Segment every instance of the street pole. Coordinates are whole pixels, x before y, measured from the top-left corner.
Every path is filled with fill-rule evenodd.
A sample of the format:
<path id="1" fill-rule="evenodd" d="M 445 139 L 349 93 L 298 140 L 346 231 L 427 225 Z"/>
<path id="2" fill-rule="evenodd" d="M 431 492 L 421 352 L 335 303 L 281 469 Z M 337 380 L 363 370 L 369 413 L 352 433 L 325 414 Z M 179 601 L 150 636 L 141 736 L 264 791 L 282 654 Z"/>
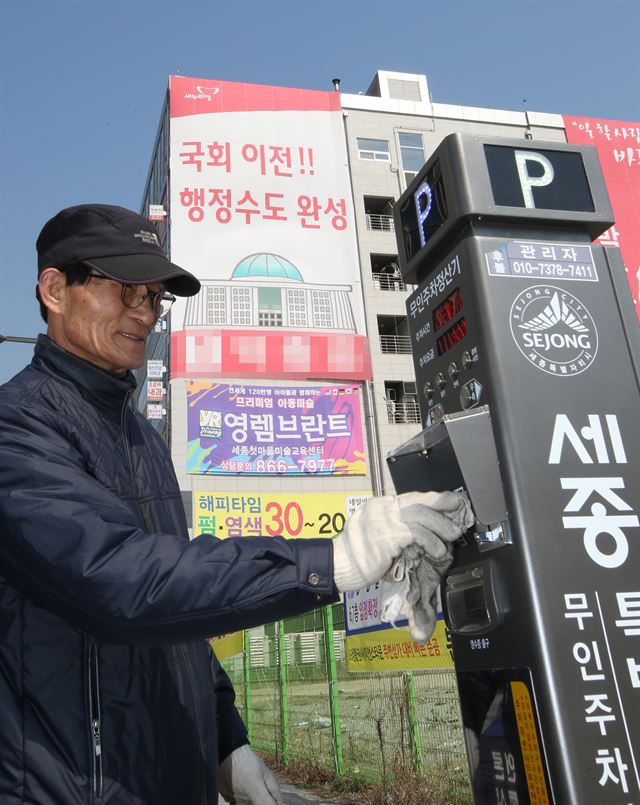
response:
<path id="1" fill-rule="evenodd" d="M 22 337 L 14 336 L 6 336 L 0 335 L 0 343 L 6 342 L 27 343 L 35 344 L 38 340 L 35 338 Z"/>

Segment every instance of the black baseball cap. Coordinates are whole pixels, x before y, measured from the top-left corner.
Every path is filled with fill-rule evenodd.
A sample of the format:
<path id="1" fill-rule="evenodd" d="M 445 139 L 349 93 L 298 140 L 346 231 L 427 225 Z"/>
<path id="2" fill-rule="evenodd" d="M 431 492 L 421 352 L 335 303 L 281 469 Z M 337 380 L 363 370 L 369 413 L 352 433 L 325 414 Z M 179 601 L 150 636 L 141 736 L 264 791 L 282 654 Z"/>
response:
<path id="1" fill-rule="evenodd" d="M 38 257 L 38 274 L 47 267 L 55 267 L 62 271 L 68 266 L 78 263 L 83 263 L 98 270 L 111 279 L 128 284 L 141 284 L 157 282 L 164 282 L 168 290 L 179 296 L 194 296 L 200 289 L 200 281 L 189 272 L 168 260 L 162 250 L 155 227 L 148 219 L 123 207 L 98 204 L 84 204 L 63 209 L 45 224 L 36 242 Z"/>

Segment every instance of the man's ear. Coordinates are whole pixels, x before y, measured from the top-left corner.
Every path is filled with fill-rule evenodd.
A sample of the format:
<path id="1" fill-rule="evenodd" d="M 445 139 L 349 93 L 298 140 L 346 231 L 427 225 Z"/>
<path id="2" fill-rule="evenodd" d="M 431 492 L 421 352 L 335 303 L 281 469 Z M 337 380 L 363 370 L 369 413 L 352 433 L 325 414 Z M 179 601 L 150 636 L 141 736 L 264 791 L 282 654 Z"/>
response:
<path id="1" fill-rule="evenodd" d="M 38 282 L 39 294 L 43 303 L 50 313 L 61 314 L 64 303 L 67 285 L 64 273 L 54 267 L 46 267 L 40 274 Z"/>

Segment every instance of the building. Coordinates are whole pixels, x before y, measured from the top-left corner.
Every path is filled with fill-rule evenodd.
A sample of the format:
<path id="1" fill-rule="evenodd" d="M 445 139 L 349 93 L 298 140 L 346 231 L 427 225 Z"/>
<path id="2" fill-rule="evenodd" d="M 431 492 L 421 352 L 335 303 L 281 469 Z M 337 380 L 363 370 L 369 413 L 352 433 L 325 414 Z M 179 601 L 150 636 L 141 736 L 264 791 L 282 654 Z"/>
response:
<path id="1" fill-rule="evenodd" d="M 142 212 L 158 222 L 164 245 L 174 261 L 194 271 L 203 282 L 200 295 L 175 306 L 169 328 L 161 321 L 149 345 L 149 361 L 141 374 L 138 404 L 168 440 L 194 533 L 236 534 L 285 533 L 293 536 L 335 533 L 365 495 L 393 493 L 384 456 L 422 428 L 407 328 L 405 301 L 411 291 L 399 274 L 392 207 L 408 184 L 444 137 L 453 132 L 559 142 L 591 142 L 598 145 L 606 177 L 614 170 L 637 173 L 639 125 L 532 112 L 465 107 L 432 102 L 426 76 L 378 71 L 366 93 L 340 93 L 337 78 L 332 91 L 299 90 L 176 76 L 171 78 L 142 202 Z M 631 226 L 624 234 L 630 283 L 637 306 L 640 244 Z M 618 242 L 623 230 L 618 222 L 600 241 Z"/>

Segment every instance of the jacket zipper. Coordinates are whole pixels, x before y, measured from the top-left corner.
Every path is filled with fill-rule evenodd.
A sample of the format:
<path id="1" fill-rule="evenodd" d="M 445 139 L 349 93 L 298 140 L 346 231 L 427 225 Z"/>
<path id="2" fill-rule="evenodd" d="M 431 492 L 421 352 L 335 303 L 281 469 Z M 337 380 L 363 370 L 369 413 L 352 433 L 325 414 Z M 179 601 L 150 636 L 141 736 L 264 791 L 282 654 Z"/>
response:
<path id="1" fill-rule="evenodd" d="M 135 479 L 132 460 L 130 443 L 126 425 L 127 411 L 130 404 L 132 405 L 132 392 L 129 391 L 124 401 L 121 413 L 121 430 L 123 437 L 123 443 L 125 452 L 134 495 L 136 495 L 135 486 Z"/>
<path id="2" fill-rule="evenodd" d="M 89 687 L 90 723 L 93 746 L 93 793 L 94 799 L 101 798 L 103 786 L 102 751 L 100 707 L 99 674 L 97 644 L 89 643 Z"/>

